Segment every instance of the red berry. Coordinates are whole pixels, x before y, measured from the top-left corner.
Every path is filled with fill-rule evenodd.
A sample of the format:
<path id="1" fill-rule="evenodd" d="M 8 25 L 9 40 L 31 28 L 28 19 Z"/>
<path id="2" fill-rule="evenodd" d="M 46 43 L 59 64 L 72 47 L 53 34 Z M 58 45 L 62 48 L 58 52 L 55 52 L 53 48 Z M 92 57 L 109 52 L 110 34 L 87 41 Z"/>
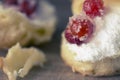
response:
<path id="1" fill-rule="evenodd" d="M 35 12 L 37 6 L 35 5 L 37 4 L 32 5 L 31 6 L 30 1 L 25 0 L 21 3 L 20 7 L 21 11 L 25 13 L 25 14 L 29 16 L 33 13 Z"/>
<path id="2" fill-rule="evenodd" d="M 79 44 L 83 43 L 76 37 L 71 33 L 70 28 L 66 28 L 65 33 L 65 37 L 67 40 L 69 42 L 73 44 L 81 45 Z"/>
<path id="3" fill-rule="evenodd" d="M 104 5 L 103 0 L 85 0 L 84 4 L 83 5 L 83 9 L 88 16 L 93 17 L 98 16 L 102 16 L 103 14 L 104 9 Z"/>
<path id="4" fill-rule="evenodd" d="M 71 43 L 75 43 L 75 38 L 72 34 L 69 28 L 66 28 L 65 32 L 65 36 L 67 40 Z"/>
<path id="5" fill-rule="evenodd" d="M 94 25 L 92 23 L 87 17 L 84 17 L 80 15 L 78 16 L 73 16 L 69 21 L 69 23 L 67 29 L 65 31 L 65 36 L 68 41 L 68 42 L 73 43 L 75 43 L 79 45 L 82 43 L 87 41 L 92 34 L 93 33 L 93 29 Z"/>

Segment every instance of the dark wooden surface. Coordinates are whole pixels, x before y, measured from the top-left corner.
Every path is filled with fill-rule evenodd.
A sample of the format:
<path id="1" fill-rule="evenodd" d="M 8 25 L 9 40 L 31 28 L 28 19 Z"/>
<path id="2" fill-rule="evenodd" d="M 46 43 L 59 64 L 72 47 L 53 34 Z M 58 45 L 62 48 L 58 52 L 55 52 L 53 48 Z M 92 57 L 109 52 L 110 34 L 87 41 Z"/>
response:
<path id="1" fill-rule="evenodd" d="M 108 77 L 101 77 L 97 78 L 91 77 L 84 77 L 81 75 L 77 73 L 73 73 L 71 69 L 72 68 L 70 68 L 64 64 L 64 63 L 60 57 L 60 35 L 61 33 L 64 29 L 68 21 L 68 17 L 72 15 L 71 13 L 70 4 L 70 0 L 49 0 L 50 2 L 56 6 L 57 13 L 58 19 L 57 29 L 52 41 L 52 42 L 45 45 L 41 47 L 38 47 L 41 49 L 46 53 L 48 61 L 47 62 L 44 67 L 45 68 L 34 67 L 25 78 L 21 79 L 23 78 L 19 78 L 16 80 L 120 80 L 120 75 Z M 0 72 L 0 80 L 8 80 L 6 75 L 1 71 Z M 0 56 L 6 56 L 5 51 L 0 51 Z"/>

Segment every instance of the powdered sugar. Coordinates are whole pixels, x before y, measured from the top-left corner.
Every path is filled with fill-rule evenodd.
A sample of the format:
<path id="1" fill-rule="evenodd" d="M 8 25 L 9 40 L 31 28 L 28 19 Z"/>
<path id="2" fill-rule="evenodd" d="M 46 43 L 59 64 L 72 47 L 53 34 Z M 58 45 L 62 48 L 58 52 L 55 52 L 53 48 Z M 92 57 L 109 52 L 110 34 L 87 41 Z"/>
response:
<path id="1" fill-rule="evenodd" d="M 67 43 L 67 45 L 69 49 L 69 50 L 74 51 L 72 52 L 76 54 L 75 59 L 75 60 L 80 61 L 90 61 L 95 62 L 93 61 L 104 59 L 102 58 L 110 57 L 118 55 L 120 55 L 120 10 L 116 9 L 111 9 L 107 14 L 102 17 L 98 17 L 94 19 L 94 21 L 96 25 L 96 29 L 93 37 L 91 41 L 87 43 L 80 45 L 82 46 L 76 46 L 78 45 L 74 44 Z"/>

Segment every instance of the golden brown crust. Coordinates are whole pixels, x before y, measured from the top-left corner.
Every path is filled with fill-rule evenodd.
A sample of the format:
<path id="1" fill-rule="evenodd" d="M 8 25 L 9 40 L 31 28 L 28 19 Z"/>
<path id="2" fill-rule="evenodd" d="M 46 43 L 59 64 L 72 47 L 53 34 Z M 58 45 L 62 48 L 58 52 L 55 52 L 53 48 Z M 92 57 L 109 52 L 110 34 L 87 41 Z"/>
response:
<path id="1" fill-rule="evenodd" d="M 84 0 L 73 0 L 72 3 L 72 11 L 73 15 L 80 14 L 80 13 L 82 10 L 82 8 Z M 107 5 L 112 6 L 119 6 L 120 8 L 120 0 L 104 0 L 105 6 L 109 6 Z"/>
<path id="2" fill-rule="evenodd" d="M 62 40 L 61 51 L 61 56 L 63 60 L 64 60 L 66 64 L 70 66 L 72 68 L 73 72 L 78 72 L 82 74 L 83 75 L 88 76 L 86 75 L 91 76 L 105 76 L 119 74 L 120 72 L 120 63 L 119 65 L 120 61 L 120 56 L 119 56 L 115 58 L 106 58 L 102 60 L 93 62 L 89 62 L 91 61 L 87 62 L 78 61 L 74 60 L 74 58 L 75 54 L 73 53 L 67 48 L 66 43 L 67 42 L 63 36 Z"/>

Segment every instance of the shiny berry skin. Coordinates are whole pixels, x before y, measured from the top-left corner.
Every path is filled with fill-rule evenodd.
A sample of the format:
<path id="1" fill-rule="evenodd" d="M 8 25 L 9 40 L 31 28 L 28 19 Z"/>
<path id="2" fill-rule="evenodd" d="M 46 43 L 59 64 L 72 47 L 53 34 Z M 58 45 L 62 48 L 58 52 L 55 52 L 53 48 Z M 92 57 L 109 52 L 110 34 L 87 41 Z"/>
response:
<path id="1" fill-rule="evenodd" d="M 30 1 L 26 0 L 25 0 L 20 4 L 20 8 L 21 12 L 25 13 L 28 17 L 29 16 L 36 11 L 37 5 L 36 4 L 32 5 L 31 5 Z"/>
<path id="2" fill-rule="evenodd" d="M 77 15 L 79 16 L 74 16 L 71 18 L 70 19 L 67 27 L 65 31 L 65 37 L 67 41 L 73 44 L 75 44 L 79 45 L 83 43 L 87 42 L 92 35 L 94 27 L 93 23 L 85 16 Z"/>
<path id="3" fill-rule="evenodd" d="M 103 0 L 85 0 L 83 4 L 83 9 L 87 15 L 93 18 L 94 17 L 98 16 L 102 16 L 104 12 L 104 5 Z"/>

